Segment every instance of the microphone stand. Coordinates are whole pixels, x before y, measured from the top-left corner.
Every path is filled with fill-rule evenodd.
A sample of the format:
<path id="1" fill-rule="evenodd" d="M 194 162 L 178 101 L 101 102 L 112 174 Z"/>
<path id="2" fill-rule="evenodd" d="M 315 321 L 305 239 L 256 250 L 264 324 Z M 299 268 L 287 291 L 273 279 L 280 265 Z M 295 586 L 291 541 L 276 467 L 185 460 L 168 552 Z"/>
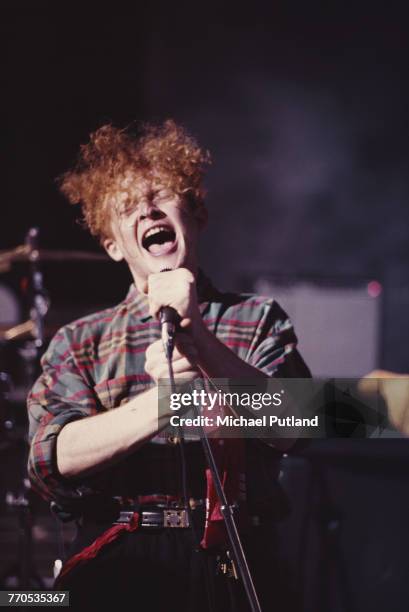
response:
<path id="1" fill-rule="evenodd" d="M 230 546 L 231 560 L 233 567 L 242 581 L 250 607 L 252 612 L 261 612 L 261 608 L 241 541 L 234 516 L 235 506 L 229 503 L 225 494 L 220 478 L 217 466 L 208 437 L 202 425 L 199 425 L 200 436 L 203 450 L 209 468 L 211 472 L 216 491 L 220 504 L 220 508 L 224 521 Z M 196 416 L 200 416 L 197 407 L 195 407 Z"/>
<path id="2" fill-rule="evenodd" d="M 234 505 L 230 505 L 225 494 L 220 478 L 216 462 L 206 433 L 203 426 L 199 425 L 200 437 L 205 457 L 212 476 L 225 525 L 230 546 L 231 560 L 233 564 L 233 568 L 241 579 L 245 590 L 250 607 L 251 612 L 262 612 L 251 574 L 243 548 L 238 531 L 234 516 Z M 176 387 L 173 373 L 172 360 L 172 347 L 165 348 L 168 364 L 171 392 L 176 394 Z M 184 443 L 180 428 L 180 443 Z M 197 415 L 199 414 L 196 408 Z"/>
<path id="3" fill-rule="evenodd" d="M 49 298 L 43 284 L 43 277 L 42 272 L 38 263 L 39 255 L 39 247 L 38 243 L 39 231 L 38 227 L 31 227 L 27 233 L 25 242 L 29 249 L 31 302 L 30 317 L 34 324 L 34 328 L 33 332 L 34 338 L 34 343 L 38 355 L 44 343 L 44 318 L 48 311 L 49 307 Z"/>

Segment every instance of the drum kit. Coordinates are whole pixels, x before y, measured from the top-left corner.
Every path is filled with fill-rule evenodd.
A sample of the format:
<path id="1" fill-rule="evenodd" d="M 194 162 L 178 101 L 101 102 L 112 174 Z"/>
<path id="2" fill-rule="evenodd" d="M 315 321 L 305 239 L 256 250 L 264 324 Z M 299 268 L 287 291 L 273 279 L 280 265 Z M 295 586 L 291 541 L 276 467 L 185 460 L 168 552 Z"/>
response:
<path id="1" fill-rule="evenodd" d="M 50 262 L 57 265 L 62 262 L 104 262 L 109 261 L 105 255 L 89 252 L 39 249 L 39 228 L 33 227 L 26 233 L 25 243 L 8 250 L 0 250 L 0 275 L 15 271 L 23 265 L 24 273 L 18 284 L 23 295 L 18 298 L 8 286 L 0 282 L 0 456 L 2 463 L 0 474 L 0 509 L 2 514 L 9 513 L 18 516 L 18 546 L 17 559 L 7 568 L 3 568 L 4 559 L 0 559 L 0 589 L 11 585 L 21 588 L 44 588 L 42 580 L 34 569 L 32 550 L 32 525 L 33 509 L 37 502 L 30 489 L 30 484 L 26 476 L 26 464 L 28 451 L 27 422 L 25 399 L 39 372 L 40 358 L 46 343 L 56 330 L 55 326 L 47 327 L 45 319 L 50 307 L 50 299 L 43 282 L 42 264 Z"/>

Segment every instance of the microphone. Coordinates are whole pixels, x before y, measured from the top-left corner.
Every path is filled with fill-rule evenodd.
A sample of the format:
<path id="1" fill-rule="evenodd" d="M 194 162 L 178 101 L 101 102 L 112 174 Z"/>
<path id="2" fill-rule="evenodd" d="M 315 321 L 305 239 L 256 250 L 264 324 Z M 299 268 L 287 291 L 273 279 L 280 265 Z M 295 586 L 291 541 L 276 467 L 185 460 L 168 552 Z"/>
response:
<path id="1" fill-rule="evenodd" d="M 175 336 L 180 320 L 180 316 L 174 308 L 169 306 L 163 306 L 159 312 L 159 319 L 161 326 L 161 331 L 162 341 L 166 356 L 169 362 L 172 358 L 174 348 Z M 159 272 L 164 272 L 171 271 L 171 268 L 164 268 Z"/>

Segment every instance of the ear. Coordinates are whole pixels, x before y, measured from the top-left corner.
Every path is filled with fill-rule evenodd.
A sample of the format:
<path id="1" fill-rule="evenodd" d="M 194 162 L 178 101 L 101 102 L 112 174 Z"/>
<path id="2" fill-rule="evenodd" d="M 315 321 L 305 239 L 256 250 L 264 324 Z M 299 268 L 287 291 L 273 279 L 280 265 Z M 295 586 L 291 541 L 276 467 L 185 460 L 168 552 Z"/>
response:
<path id="1" fill-rule="evenodd" d="M 199 228 L 200 230 L 204 229 L 207 224 L 208 220 L 208 212 L 207 208 L 203 205 L 200 205 L 195 211 L 195 217 L 198 223 Z"/>
<path id="2" fill-rule="evenodd" d="M 118 262 L 124 259 L 122 252 L 114 239 L 110 238 L 105 238 L 102 244 L 104 248 L 108 254 L 113 260 Z"/>

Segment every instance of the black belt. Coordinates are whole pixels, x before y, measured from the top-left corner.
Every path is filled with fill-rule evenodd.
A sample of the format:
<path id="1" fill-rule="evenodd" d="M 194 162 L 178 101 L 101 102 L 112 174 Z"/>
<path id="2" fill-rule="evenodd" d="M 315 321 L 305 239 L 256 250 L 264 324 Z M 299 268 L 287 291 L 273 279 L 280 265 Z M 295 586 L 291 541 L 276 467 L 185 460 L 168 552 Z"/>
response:
<path id="1" fill-rule="evenodd" d="M 159 509 L 155 510 L 141 510 L 139 513 L 139 519 L 138 528 L 156 529 L 171 528 L 180 528 L 185 529 L 190 527 L 189 513 L 186 508 L 173 508 Z M 114 524 L 125 524 L 130 522 L 134 515 L 134 511 L 120 511 L 119 516 Z"/>
<path id="2" fill-rule="evenodd" d="M 189 511 L 193 511 L 198 516 L 205 513 L 205 500 L 189 499 L 189 509 L 179 500 L 170 496 L 160 495 L 153 496 L 142 496 L 133 499 L 116 497 L 102 500 L 94 500 L 83 508 L 82 519 L 82 524 L 99 523 L 124 524 L 130 523 L 133 517 L 138 513 L 138 527 L 150 529 L 175 528 L 189 528 Z"/>

